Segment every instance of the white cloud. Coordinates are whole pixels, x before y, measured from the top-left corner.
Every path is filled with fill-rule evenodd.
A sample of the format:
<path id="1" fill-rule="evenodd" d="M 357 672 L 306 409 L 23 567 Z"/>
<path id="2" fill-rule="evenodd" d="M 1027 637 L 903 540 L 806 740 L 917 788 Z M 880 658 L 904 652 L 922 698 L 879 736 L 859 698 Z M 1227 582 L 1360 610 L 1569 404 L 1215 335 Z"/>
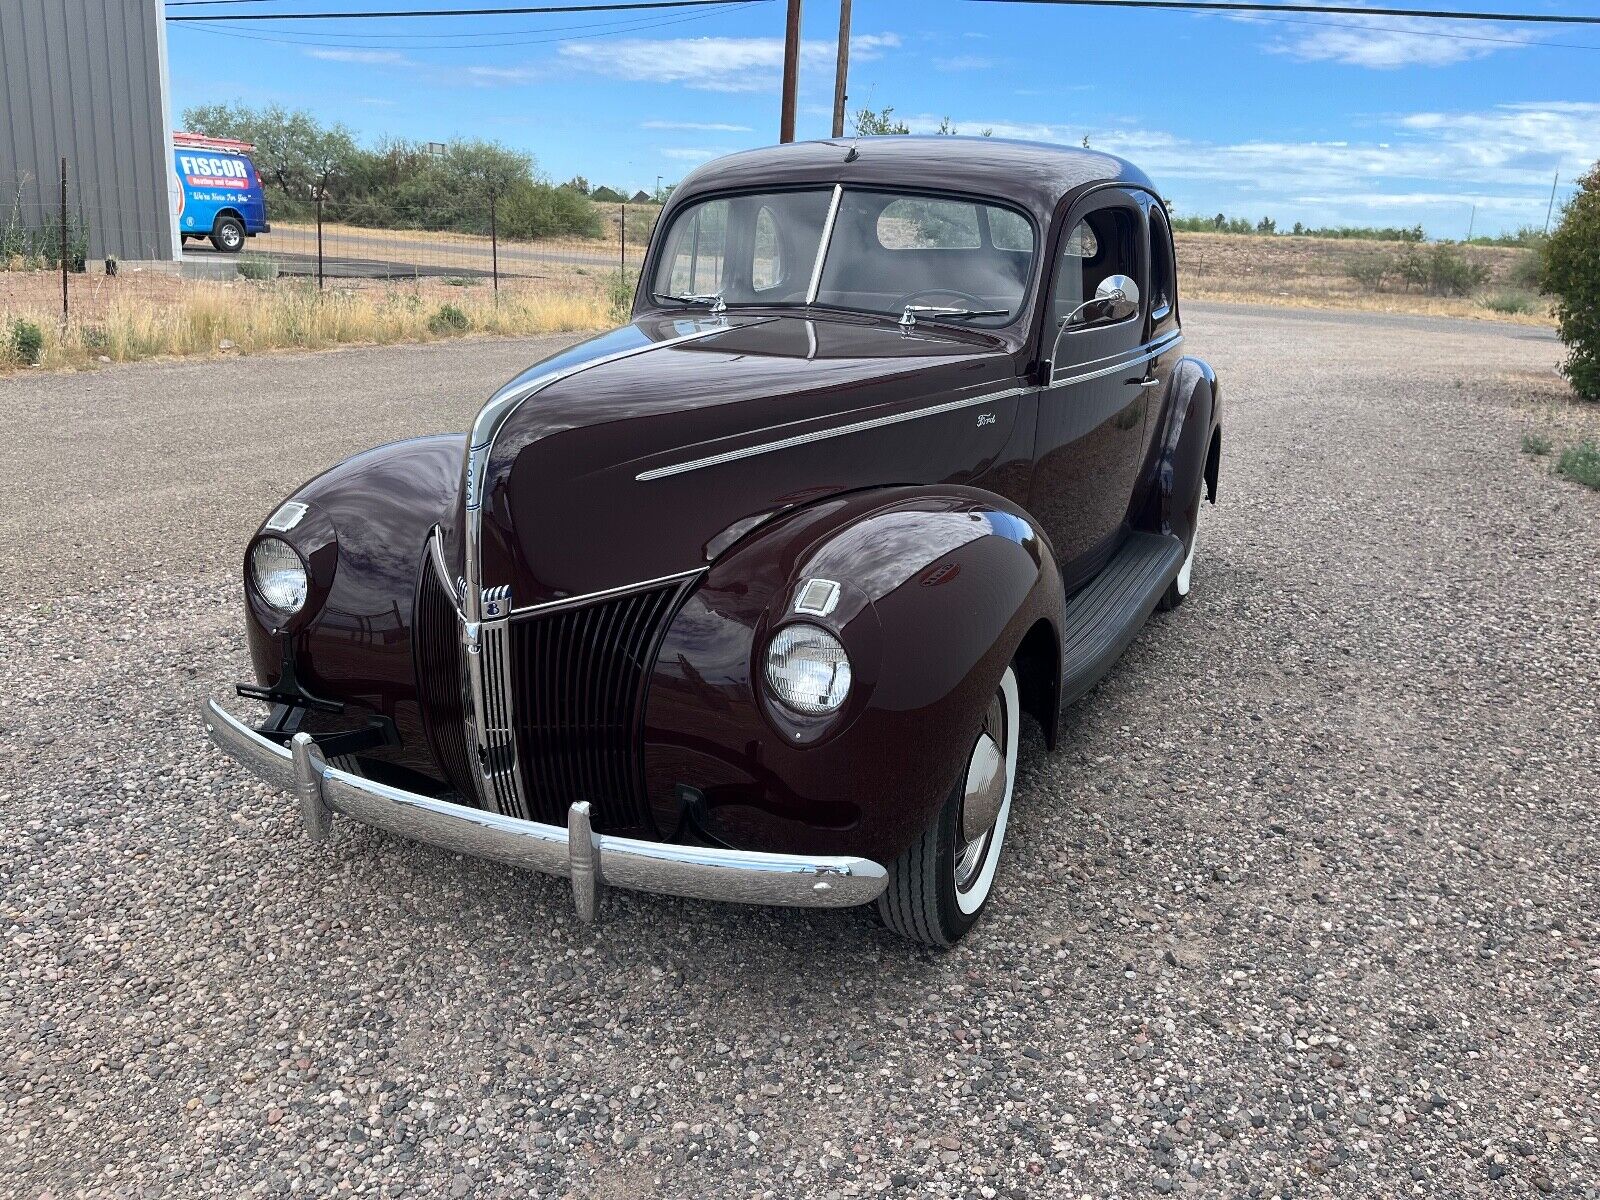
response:
<path id="1" fill-rule="evenodd" d="M 366 65 L 412 65 L 411 60 L 404 54 L 398 51 L 336 48 L 313 48 L 305 51 L 308 56 L 319 60 Z"/>
<path id="2" fill-rule="evenodd" d="M 937 57 L 931 60 L 933 64 L 939 71 L 952 72 L 977 71 L 993 69 L 1002 65 L 1000 60 L 991 57 L 967 54 L 948 57 Z"/>
<path id="3" fill-rule="evenodd" d="M 466 67 L 464 73 L 471 80 L 484 84 L 526 82 L 540 77 L 541 73 L 538 69 L 530 67 L 502 67 L 480 65 Z"/>
<path id="4" fill-rule="evenodd" d="M 698 122 L 655 120 L 648 120 L 641 123 L 642 129 L 702 132 L 753 132 L 752 127 L 747 125 L 712 122 Z"/>
<path id="5" fill-rule="evenodd" d="M 691 162 L 703 162 L 731 152 L 723 149 L 692 148 L 673 147 L 669 148 L 660 148 L 659 152 L 664 157 L 680 161 Z"/>
<path id="6" fill-rule="evenodd" d="M 560 57 L 574 66 L 633 82 L 676 83 L 692 89 L 725 92 L 764 91 L 775 86 L 781 72 L 784 45 L 780 38 L 707 37 L 672 39 L 623 39 L 607 42 L 567 43 L 560 48 Z M 860 35 L 851 39 L 852 62 L 869 62 L 901 44 L 897 34 Z M 833 42 L 807 41 L 801 44 L 802 66 L 820 68 L 833 64 L 837 47 Z"/>
<path id="7" fill-rule="evenodd" d="M 1488 22 L 1466 21 L 1450 22 L 1447 28 L 1426 19 L 1390 16 L 1340 16 L 1333 19 L 1311 18 L 1278 19 L 1267 17 L 1238 16 L 1234 20 L 1257 24 L 1273 23 L 1275 30 L 1266 50 L 1306 61 L 1329 61 L 1373 69 L 1389 70 L 1415 66 L 1438 67 L 1485 57 L 1500 51 L 1516 48 L 1526 40 L 1504 26 Z M 1295 2 L 1284 6 L 1292 12 Z"/>
<path id="8" fill-rule="evenodd" d="M 1422 112 L 1386 117 L 1373 140 L 1210 142 L 1158 130 L 1123 128 L 1088 130 L 1092 148 L 1128 158 L 1147 171 L 1166 192 L 1209 208 L 1250 206 L 1250 210 L 1284 216 L 1283 208 L 1298 204 L 1317 206 L 1336 215 L 1341 208 L 1408 210 L 1415 214 L 1449 208 L 1534 213 L 1547 204 L 1553 171 L 1571 179 L 1600 157 L 1600 101 L 1515 102 L 1473 112 Z M 954 122 L 965 133 L 992 127 L 995 136 L 1078 145 L 1085 132 L 1081 127 L 1047 123 L 1029 124 L 958 116 Z M 914 132 L 932 132 L 939 124 L 938 116 L 907 117 Z"/>

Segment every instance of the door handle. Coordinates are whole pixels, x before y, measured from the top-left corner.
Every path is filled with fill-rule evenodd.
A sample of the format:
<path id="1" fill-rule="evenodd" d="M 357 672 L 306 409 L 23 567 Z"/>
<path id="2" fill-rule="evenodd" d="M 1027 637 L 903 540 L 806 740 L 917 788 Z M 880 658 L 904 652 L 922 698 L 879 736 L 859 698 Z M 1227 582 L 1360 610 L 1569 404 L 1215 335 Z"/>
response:
<path id="1" fill-rule="evenodd" d="M 1148 388 L 1160 386 L 1161 382 L 1160 377 L 1131 380 L 1127 382 L 1136 384 L 1141 388 Z"/>

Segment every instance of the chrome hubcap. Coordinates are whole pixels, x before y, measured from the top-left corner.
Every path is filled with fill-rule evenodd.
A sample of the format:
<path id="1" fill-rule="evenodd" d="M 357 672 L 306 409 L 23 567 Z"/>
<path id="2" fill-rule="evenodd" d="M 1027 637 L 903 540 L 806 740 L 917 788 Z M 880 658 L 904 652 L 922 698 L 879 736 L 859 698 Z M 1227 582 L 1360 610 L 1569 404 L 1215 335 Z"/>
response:
<path id="1" fill-rule="evenodd" d="M 969 889 L 982 869 L 1007 790 L 1007 714 L 1003 695 L 998 692 L 992 699 L 970 760 L 966 778 L 959 833 L 964 843 L 955 861 L 955 883 L 960 892 Z"/>

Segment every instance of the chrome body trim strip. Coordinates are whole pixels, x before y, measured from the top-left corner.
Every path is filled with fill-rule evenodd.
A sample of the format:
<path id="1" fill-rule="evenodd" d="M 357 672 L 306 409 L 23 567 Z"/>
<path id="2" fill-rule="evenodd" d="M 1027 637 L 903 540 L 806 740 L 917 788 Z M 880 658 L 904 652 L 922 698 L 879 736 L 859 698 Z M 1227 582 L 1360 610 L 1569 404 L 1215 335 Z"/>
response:
<path id="1" fill-rule="evenodd" d="M 685 581 L 705 573 L 708 568 L 703 566 L 676 573 L 571 597 L 548 601 L 513 609 L 510 615 L 513 620 L 578 606 L 635 592 L 642 591 L 664 584 L 677 581 Z"/>
<path id="2" fill-rule="evenodd" d="M 843 192 L 843 184 L 835 184 L 819 242 L 817 253 L 807 291 L 805 303 L 809 306 L 815 304 L 820 288 L 821 279 Z"/>
<path id="3" fill-rule="evenodd" d="M 1093 368 L 1070 376 L 1052 379 L 1046 390 L 1097 379 L 1131 367 L 1140 365 L 1167 352 L 1183 341 L 1182 331 L 1176 331 L 1156 340 L 1134 348 L 1124 354 L 1093 361 L 1085 366 Z M 1094 367 L 1099 362 L 1110 362 L 1105 367 Z"/>
<path id="4" fill-rule="evenodd" d="M 961 409 L 1011 398 L 1035 390 L 1030 386 L 1019 386 L 940 404 L 917 410 L 854 422 L 846 425 L 793 436 L 753 446 L 644 471 L 636 475 L 636 481 L 646 482 L 798 446 L 919 419 Z"/>
<path id="5" fill-rule="evenodd" d="M 209 698 L 202 707 L 202 719 L 213 744 L 273 786 L 298 794 L 308 835 L 326 834 L 329 816 L 335 813 L 425 844 L 570 879 L 580 920 L 593 916 L 603 887 L 610 886 L 699 899 L 797 907 L 841 908 L 872 902 L 885 888 L 888 874 L 880 863 L 861 857 L 794 855 L 660 843 L 593 833 L 586 804 L 571 805 L 566 828 L 472 808 L 394 788 L 328 765 L 307 734 L 286 748 L 264 738 Z"/>

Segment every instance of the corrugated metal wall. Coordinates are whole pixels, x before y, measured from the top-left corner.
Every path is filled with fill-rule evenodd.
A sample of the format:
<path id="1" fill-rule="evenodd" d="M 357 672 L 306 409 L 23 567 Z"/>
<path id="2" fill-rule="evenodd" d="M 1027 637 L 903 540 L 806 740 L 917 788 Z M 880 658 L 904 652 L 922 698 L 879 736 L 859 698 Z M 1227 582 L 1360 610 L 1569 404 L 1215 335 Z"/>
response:
<path id="1" fill-rule="evenodd" d="M 59 209 L 60 159 L 68 159 L 69 209 L 88 223 L 90 258 L 174 258 L 169 180 L 172 176 L 163 0 L 0 0 L 0 225 L 10 218 L 19 198 L 23 220 L 32 223 Z"/>

